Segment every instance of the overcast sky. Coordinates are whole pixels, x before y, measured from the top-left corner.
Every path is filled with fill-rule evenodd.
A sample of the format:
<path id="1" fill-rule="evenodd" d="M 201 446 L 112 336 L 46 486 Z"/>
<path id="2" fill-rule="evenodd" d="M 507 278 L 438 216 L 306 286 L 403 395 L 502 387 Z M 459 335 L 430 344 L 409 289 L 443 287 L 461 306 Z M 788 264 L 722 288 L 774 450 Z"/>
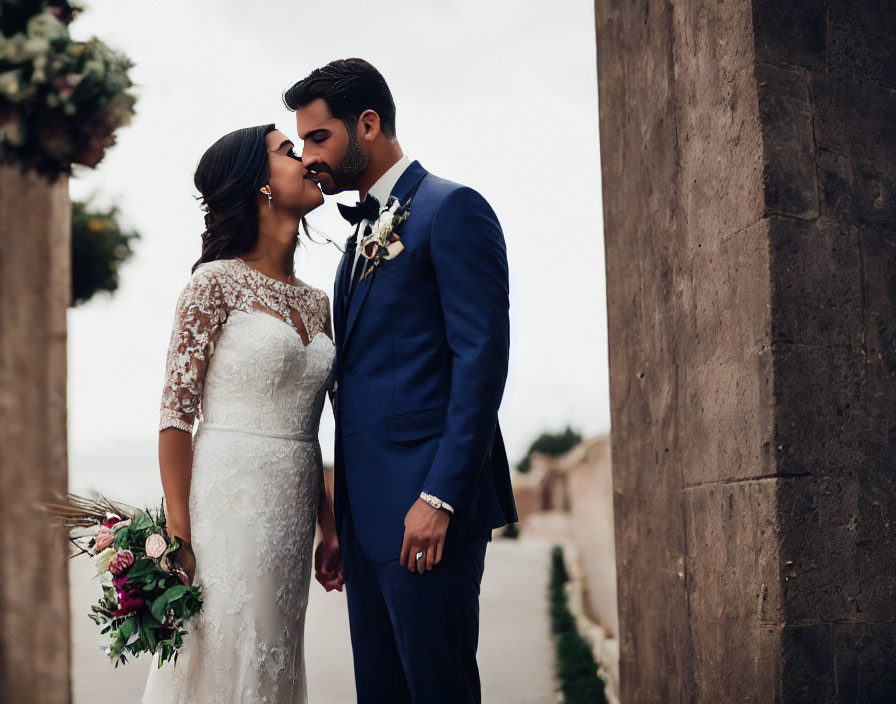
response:
<path id="1" fill-rule="evenodd" d="M 122 286 L 114 296 L 101 295 L 69 313 L 69 415 L 73 489 L 101 483 L 106 491 L 125 491 L 139 475 L 155 491 L 157 476 L 155 448 L 163 367 L 177 297 L 199 253 L 202 219 L 191 177 L 201 154 L 215 139 L 236 128 L 270 122 L 296 140 L 294 116 L 282 107 L 281 92 L 312 69 L 333 59 L 360 55 L 385 75 L 396 101 L 398 137 L 405 152 L 435 174 L 476 188 L 489 200 L 501 221 L 507 242 L 511 281 L 511 369 L 500 415 L 512 463 L 518 460 L 538 433 L 571 425 L 588 435 L 609 431 L 606 328 L 593 9 L 591 0 L 547 4 L 530 0 L 395 2 L 270 0 L 266 2 L 90 0 L 88 9 L 71 28 L 76 38 L 98 37 L 132 57 L 139 98 L 134 123 L 118 132 L 118 144 L 95 171 L 77 171 L 71 186 L 72 197 L 119 203 L 126 223 L 142 233 L 136 255 L 121 271 Z M 297 276 L 330 292 L 339 251 L 312 243 L 297 258 Z M 330 199 L 308 219 L 339 242 L 348 235 L 348 228 Z M 332 459 L 332 421 L 328 405 L 321 425 L 324 459 Z M 107 479 L 110 467 L 119 468 L 118 480 Z"/>

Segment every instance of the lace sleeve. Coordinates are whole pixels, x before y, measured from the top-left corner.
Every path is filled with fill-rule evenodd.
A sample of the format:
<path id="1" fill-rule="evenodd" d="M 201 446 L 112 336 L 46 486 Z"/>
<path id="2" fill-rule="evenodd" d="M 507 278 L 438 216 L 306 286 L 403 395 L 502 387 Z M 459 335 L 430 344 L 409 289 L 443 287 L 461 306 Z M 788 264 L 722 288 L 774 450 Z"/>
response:
<path id="1" fill-rule="evenodd" d="M 222 326 L 228 317 L 224 299 L 224 290 L 211 271 L 196 273 L 179 297 L 175 319 L 166 361 L 165 379 L 162 397 L 159 431 L 171 426 L 190 433 L 199 407 L 204 376 Z"/>
<path id="2" fill-rule="evenodd" d="M 332 341 L 333 337 L 330 304 L 329 298 L 325 292 L 321 291 L 320 296 L 320 317 L 323 321 L 322 328 L 323 331 Z"/>

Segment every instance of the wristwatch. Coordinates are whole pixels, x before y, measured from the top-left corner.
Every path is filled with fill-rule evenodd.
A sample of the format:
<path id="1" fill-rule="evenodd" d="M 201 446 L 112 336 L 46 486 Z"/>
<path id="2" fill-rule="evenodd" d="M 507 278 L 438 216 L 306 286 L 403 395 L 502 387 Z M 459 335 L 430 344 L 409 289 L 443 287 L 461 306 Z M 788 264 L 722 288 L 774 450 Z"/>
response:
<path id="1" fill-rule="evenodd" d="M 453 515 L 455 509 L 449 504 L 432 495 L 422 491 L 419 498 L 423 500 L 438 510 L 442 509 Z"/>

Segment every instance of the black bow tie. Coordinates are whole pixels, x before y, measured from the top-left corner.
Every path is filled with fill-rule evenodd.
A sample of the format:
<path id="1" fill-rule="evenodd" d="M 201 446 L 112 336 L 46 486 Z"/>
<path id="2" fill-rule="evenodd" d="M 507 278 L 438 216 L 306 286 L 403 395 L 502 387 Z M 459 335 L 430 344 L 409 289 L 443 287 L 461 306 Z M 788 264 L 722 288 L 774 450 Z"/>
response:
<path id="1" fill-rule="evenodd" d="M 342 204 L 336 204 L 341 215 L 352 225 L 356 225 L 365 219 L 375 221 L 379 215 L 380 211 L 380 203 L 376 198 L 368 194 L 364 201 L 358 203 L 354 206 L 349 206 Z"/>

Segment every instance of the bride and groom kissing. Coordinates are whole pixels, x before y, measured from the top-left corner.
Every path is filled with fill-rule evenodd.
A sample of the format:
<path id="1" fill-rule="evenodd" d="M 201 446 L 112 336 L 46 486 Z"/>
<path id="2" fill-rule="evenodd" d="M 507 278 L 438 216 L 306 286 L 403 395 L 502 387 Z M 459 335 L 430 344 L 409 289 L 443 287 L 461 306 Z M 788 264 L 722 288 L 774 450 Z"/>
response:
<path id="1" fill-rule="evenodd" d="M 284 103 L 295 115 L 302 151 L 272 125 L 241 129 L 223 136 L 203 154 L 193 178 L 206 212 L 201 255 L 178 302 L 166 363 L 159 438 L 159 458 L 169 532 L 185 543 L 175 555 L 191 582 L 202 585 L 204 602 L 176 662 L 151 669 L 142 704 L 294 703 L 307 701 L 303 633 L 312 567 L 326 591 L 346 589 L 358 703 L 460 703 L 481 701 L 476 653 L 479 630 L 479 591 L 491 530 L 517 520 L 507 460 L 497 416 L 509 364 L 508 271 L 504 238 L 495 213 L 477 191 L 435 176 L 404 155 L 397 139 L 394 101 L 384 77 L 366 61 L 346 58 L 319 68 L 284 92 Z M 359 204 L 339 209 L 352 227 L 335 278 L 331 317 L 329 297 L 295 277 L 292 262 L 305 216 L 330 195 L 357 190 Z M 318 433 L 320 417 L 329 392 L 336 419 L 333 497 L 324 483 Z"/>

